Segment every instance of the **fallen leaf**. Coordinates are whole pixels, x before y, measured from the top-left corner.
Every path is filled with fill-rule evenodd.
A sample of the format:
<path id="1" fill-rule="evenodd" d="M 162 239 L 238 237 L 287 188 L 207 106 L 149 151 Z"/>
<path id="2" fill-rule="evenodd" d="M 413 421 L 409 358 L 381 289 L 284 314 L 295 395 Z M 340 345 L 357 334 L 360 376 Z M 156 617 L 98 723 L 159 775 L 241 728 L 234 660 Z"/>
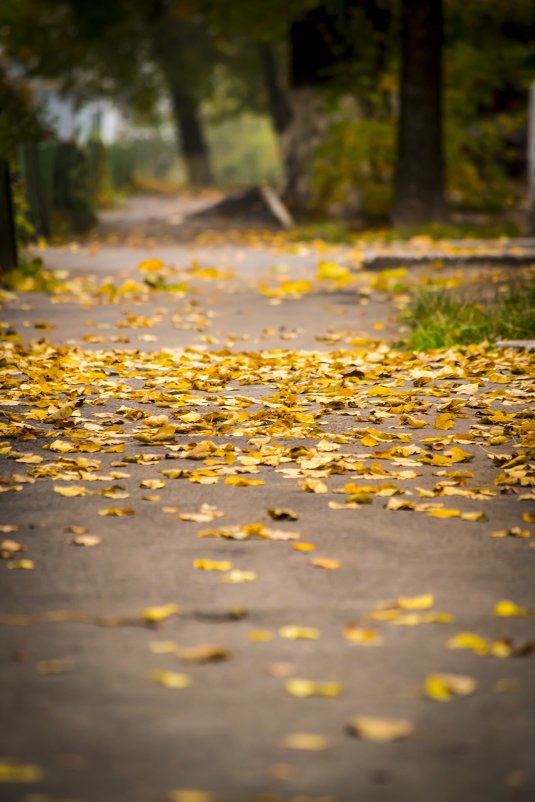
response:
<path id="1" fill-rule="evenodd" d="M 298 515 L 294 511 L 290 509 L 278 508 L 271 508 L 267 510 L 269 516 L 274 520 L 288 520 L 293 521 L 298 520 Z"/>
<path id="2" fill-rule="evenodd" d="M 193 663 L 199 663 L 218 662 L 228 660 L 231 655 L 229 650 L 224 647 L 218 645 L 202 644 L 197 646 L 189 647 L 178 645 L 176 648 L 176 654 L 182 662 Z"/>
<path id="3" fill-rule="evenodd" d="M 493 612 L 493 616 L 504 617 L 529 617 L 533 615 L 533 611 L 528 608 L 523 608 L 519 606 L 514 602 L 509 600 L 503 600 L 496 603 Z"/>
<path id="4" fill-rule="evenodd" d="M 291 625 L 280 627 L 279 634 L 282 638 L 293 640 L 301 639 L 310 640 L 316 640 L 320 638 L 320 633 L 318 629 L 311 627 L 306 627 Z"/>
<path id="5" fill-rule="evenodd" d="M 142 488 L 153 490 L 157 490 L 165 487 L 165 481 L 155 478 L 151 479 L 145 479 L 140 481 L 139 486 Z"/>
<path id="6" fill-rule="evenodd" d="M 87 489 L 83 486 L 78 486 L 72 485 L 62 486 L 54 485 L 53 491 L 65 497 L 73 497 L 84 496 L 88 494 Z"/>
<path id="7" fill-rule="evenodd" d="M 232 570 L 232 563 L 229 561 L 216 561 L 208 559 L 197 559 L 193 561 L 193 566 L 198 569 L 210 571 L 228 571 Z"/>
<path id="8" fill-rule="evenodd" d="M 313 543 L 300 542 L 292 544 L 292 549 L 301 552 L 305 552 L 305 553 L 313 551 L 317 548 Z"/>
<path id="9" fill-rule="evenodd" d="M 339 696 L 342 692 L 342 684 L 330 681 L 326 682 L 318 682 L 310 680 L 297 678 L 289 678 L 286 682 L 284 687 L 288 693 L 294 696 L 302 698 L 313 697 L 324 697 L 333 698 Z"/>
<path id="10" fill-rule="evenodd" d="M 348 724 L 348 730 L 349 734 L 354 735 L 360 738 L 367 740 L 382 742 L 394 741 L 406 738 L 413 732 L 413 725 L 408 720 L 404 719 L 387 718 L 366 716 L 359 716 L 350 720 Z"/>
<path id="11" fill-rule="evenodd" d="M 81 535 L 77 535 L 69 539 L 68 542 L 70 544 L 80 546 L 90 547 L 98 545 L 102 542 L 102 538 L 98 536 L 89 534 L 85 534 Z"/>
<path id="12" fill-rule="evenodd" d="M 317 557 L 310 558 L 308 562 L 311 566 L 318 567 L 330 570 L 334 570 L 340 568 L 342 564 L 340 561 L 333 559 L 319 556 Z"/>
<path id="13" fill-rule="evenodd" d="M 256 486 L 263 485 L 265 481 L 258 479 L 253 479 L 240 476 L 229 476 L 224 479 L 226 485 L 230 485 L 240 487 Z"/>
<path id="14" fill-rule="evenodd" d="M 320 479 L 307 478 L 303 480 L 300 480 L 298 484 L 304 491 L 319 494 L 324 494 L 329 492 L 327 485 Z"/>
<path id="15" fill-rule="evenodd" d="M 178 790 L 172 790 L 167 793 L 166 798 L 167 802 L 215 802 L 215 796 L 211 792 L 194 789 L 180 789 Z"/>
<path id="16" fill-rule="evenodd" d="M 290 733 L 283 737 L 282 742 L 282 746 L 289 749 L 309 751 L 322 751 L 329 748 L 329 743 L 327 738 L 323 735 L 315 733 Z"/>
<path id="17" fill-rule="evenodd" d="M 167 688 L 176 689 L 183 689 L 191 686 L 192 682 L 191 678 L 187 675 L 180 673 L 159 669 L 154 669 L 150 671 L 149 676 L 153 681 Z"/>
<path id="18" fill-rule="evenodd" d="M 349 624 L 344 627 L 343 632 L 345 639 L 352 643 L 363 645 L 371 645 L 375 646 L 382 645 L 383 641 L 377 630 L 365 629 L 355 625 Z"/>
<path id="19" fill-rule="evenodd" d="M 531 532 L 528 530 L 522 530 L 520 527 L 516 526 L 510 528 L 506 530 L 496 530 L 491 533 L 493 537 L 498 538 L 512 537 L 515 538 L 527 538 L 531 537 Z"/>
<path id="20" fill-rule="evenodd" d="M 474 678 L 463 675 L 434 673 L 427 676 L 425 683 L 425 693 L 430 698 L 439 701 L 448 701 L 455 696 L 465 696 L 473 693 L 477 686 L 477 682 Z"/>
<path id="21" fill-rule="evenodd" d="M 248 639 L 252 642 L 269 642 L 273 640 L 273 633 L 267 630 L 256 629 L 254 630 L 250 630 L 248 634 Z"/>
<path id="22" fill-rule="evenodd" d="M 159 623 L 167 619 L 172 616 L 180 613 L 180 607 L 173 603 L 167 603 L 163 605 L 147 607 L 142 609 L 139 614 L 139 618 L 150 623 Z"/>
<path id="23" fill-rule="evenodd" d="M 20 763 L 14 760 L 4 759 L 0 761 L 0 783 L 29 783 L 38 782 L 44 779 L 44 772 L 40 767 L 34 764 L 26 764 Z"/>
<path id="24" fill-rule="evenodd" d="M 18 553 L 23 552 L 26 550 L 25 546 L 17 542 L 10 539 L 5 539 L 0 542 L 0 559 L 9 559 L 14 553 Z"/>
<path id="25" fill-rule="evenodd" d="M 74 664 L 72 660 L 68 658 L 62 659 L 43 660 L 37 662 L 37 672 L 42 675 L 57 675 L 67 673 L 73 670 Z"/>
<path id="26" fill-rule="evenodd" d="M 7 566 L 8 569 L 13 570 L 19 569 L 24 570 L 30 570 L 34 569 L 35 565 L 33 561 L 28 559 L 23 559 L 21 560 L 12 560 L 8 561 Z"/>
<path id="27" fill-rule="evenodd" d="M 109 508 L 97 510 L 100 516 L 113 516 L 120 517 L 135 514 L 135 510 L 131 508 Z"/>
<path id="28" fill-rule="evenodd" d="M 18 531 L 18 526 L 14 525 L 0 525 L 0 533 L 5 534 L 9 534 Z"/>
<path id="29" fill-rule="evenodd" d="M 235 569 L 226 574 L 221 578 L 221 582 L 233 584 L 256 581 L 257 577 L 256 572 L 252 571 L 246 571 Z"/>

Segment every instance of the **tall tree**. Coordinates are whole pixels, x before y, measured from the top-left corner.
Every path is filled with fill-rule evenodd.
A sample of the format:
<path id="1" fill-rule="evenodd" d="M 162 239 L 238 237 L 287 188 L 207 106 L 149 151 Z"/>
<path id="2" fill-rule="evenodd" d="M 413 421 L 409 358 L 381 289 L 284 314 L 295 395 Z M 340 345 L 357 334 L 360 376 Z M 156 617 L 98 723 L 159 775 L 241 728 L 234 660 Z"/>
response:
<path id="1" fill-rule="evenodd" d="M 442 0 L 402 0 L 401 13 L 401 105 L 398 130 L 397 162 L 394 183 L 394 197 L 392 209 L 392 220 L 395 225 L 419 225 L 443 219 L 446 214 L 444 191 L 444 167 L 442 113 L 442 45 L 443 27 Z"/>

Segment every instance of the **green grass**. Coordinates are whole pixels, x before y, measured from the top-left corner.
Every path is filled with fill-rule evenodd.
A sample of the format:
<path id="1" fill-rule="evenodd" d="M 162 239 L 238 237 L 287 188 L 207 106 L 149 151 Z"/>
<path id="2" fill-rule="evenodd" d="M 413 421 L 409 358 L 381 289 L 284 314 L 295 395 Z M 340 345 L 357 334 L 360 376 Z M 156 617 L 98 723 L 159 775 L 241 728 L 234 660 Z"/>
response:
<path id="1" fill-rule="evenodd" d="M 402 314 L 402 318 L 409 331 L 408 336 L 399 345 L 412 350 L 425 350 L 463 344 L 493 342 L 499 339 L 535 339 L 535 279 L 513 284 L 509 283 L 496 288 L 493 296 L 483 301 L 462 298 L 453 291 L 442 289 L 438 290 L 426 289 L 417 293 Z"/>

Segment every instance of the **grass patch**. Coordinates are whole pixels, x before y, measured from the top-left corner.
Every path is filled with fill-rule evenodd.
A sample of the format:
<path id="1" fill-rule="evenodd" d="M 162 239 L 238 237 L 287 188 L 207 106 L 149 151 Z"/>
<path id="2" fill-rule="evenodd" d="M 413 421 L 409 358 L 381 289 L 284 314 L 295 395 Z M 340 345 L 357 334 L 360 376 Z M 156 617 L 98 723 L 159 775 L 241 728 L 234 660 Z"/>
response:
<path id="1" fill-rule="evenodd" d="M 426 289 L 417 292 L 402 314 L 402 318 L 410 333 L 399 345 L 412 350 L 425 350 L 472 343 L 493 342 L 499 339 L 535 339 L 535 279 L 521 282 L 509 283 L 497 287 L 492 296 L 482 300 L 460 297 L 455 291 L 444 289 Z"/>

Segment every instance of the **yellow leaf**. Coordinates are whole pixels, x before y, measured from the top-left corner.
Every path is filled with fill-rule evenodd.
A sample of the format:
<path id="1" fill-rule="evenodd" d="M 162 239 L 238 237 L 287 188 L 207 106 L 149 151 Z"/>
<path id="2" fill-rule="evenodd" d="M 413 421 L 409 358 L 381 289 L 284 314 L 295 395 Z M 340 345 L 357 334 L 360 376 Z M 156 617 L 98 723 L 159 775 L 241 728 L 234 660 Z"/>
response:
<path id="1" fill-rule="evenodd" d="M 286 682 L 284 686 L 287 692 L 294 696 L 302 698 L 313 697 L 336 697 L 340 695 L 342 691 L 342 687 L 340 683 L 334 682 L 316 682 L 311 680 L 296 678 L 289 678 Z"/>
<path id="2" fill-rule="evenodd" d="M 329 491 L 327 485 L 320 479 L 307 478 L 299 481 L 299 485 L 304 491 L 309 492 L 320 494 L 328 493 Z"/>
<path id="3" fill-rule="evenodd" d="M 274 520 L 289 520 L 294 521 L 298 519 L 298 515 L 294 511 L 290 509 L 276 508 L 271 508 L 267 510 L 269 516 Z"/>
<path id="4" fill-rule="evenodd" d="M 400 510 L 415 510 L 415 503 L 413 502 L 402 499 L 395 497 L 391 497 L 388 501 L 385 506 L 386 509 L 395 511 Z"/>
<path id="5" fill-rule="evenodd" d="M 292 549 L 301 552 L 305 552 L 305 553 L 313 551 L 317 548 L 313 543 L 300 542 L 292 544 Z"/>
<path id="6" fill-rule="evenodd" d="M 204 644 L 191 647 L 177 646 L 176 653 L 181 661 L 191 663 L 203 663 L 224 661 L 230 658 L 230 651 L 224 647 L 218 645 Z"/>
<path id="7" fill-rule="evenodd" d="M 255 479 L 247 478 L 240 476 L 229 476 L 225 478 L 225 484 L 240 487 L 254 486 L 263 485 L 264 481 L 259 479 Z"/>
<path id="8" fill-rule="evenodd" d="M 490 644 L 489 640 L 474 633 L 466 632 L 462 632 L 457 634 L 448 640 L 447 643 L 448 648 L 455 649 L 467 649 L 471 650 L 477 654 L 483 655 L 489 653 L 490 649 Z"/>
<path id="9" fill-rule="evenodd" d="M 358 716 L 349 721 L 348 728 L 349 733 L 363 739 L 368 740 L 382 742 L 395 741 L 408 737 L 413 731 L 413 726 L 408 720 L 366 716 Z"/>
<path id="10" fill-rule="evenodd" d="M 510 537 L 517 538 L 515 537 L 527 538 L 531 537 L 531 532 L 528 530 L 523 530 L 519 527 L 515 526 L 507 530 L 496 530 L 491 533 L 493 537 L 500 538 Z"/>
<path id="11" fill-rule="evenodd" d="M 97 510 L 100 516 L 113 516 L 120 517 L 135 514 L 135 510 L 131 508 L 109 508 Z"/>
<path id="12" fill-rule="evenodd" d="M 98 545 L 103 541 L 99 536 L 88 534 L 83 534 L 81 535 L 77 535 L 69 539 L 69 544 L 81 546 L 90 547 Z"/>
<path id="13" fill-rule="evenodd" d="M 528 608 L 522 608 L 512 601 L 508 600 L 503 600 L 496 603 L 493 612 L 494 615 L 500 617 L 529 617 L 533 615 L 533 611 Z"/>
<path id="14" fill-rule="evenodd" d="M 140 481 L 140 487 L 152 490 L 157 490 L 165 487 L 165 481 L 158 479 L 145 479 Z"/>
<path id="15" fill-rule="evenodd" d="M 7 562 L 7 568 L 11 570 L 18 570 L 16 569 L 25 570 L 30 570 L 34 569 L 35 565 L 33 561 L 28 559 L 23 559 L 21 560 L 13 560 Z"/>
<path id="16" fill-rule="evenodd" d="M 215 561 L 208 559 L 195 559 L 192 565 L 196 568 L 209 571 L 228 571 L 232 570 L 232 563 L 229 561 Z"/>
<path id="17" fill-rule="evenodd" d="M 351 273 L 348 268 L 331 261 L 321 260 L 318 264 L 316 279 L 319 281 L 334 281 L 346 283 L 351 280 Z"/>
<path id="18" fill-rule="evenodd" d="M 455 517 L 460 517 L 461 515 L 460 510 L 452 509 L 441 508 L 428 511 L 428 516 L 438 518 L 443 518 L 443 519 Z"/>
<path id="19" fill-rule="evenodd" d="M 0 763 L 0 783 L 30 783 L 42 781 L 44 777 L 44 772 L 39 766 L 32 764 L 27 764 L 19 763 L 14 760 L 2 760 Z"/>
<path id="20" fill-rule="evenodd" d="M 188 688 L 192 683 L 191 678 L 185 674 L 159 669 L 154 669 L 149 674 L 150 678 L 157 683 L 167 688 L 176 689 Z"/>
<path id="21" fill-rule="evenodd" d="M 434 596 L 431 594 L 423 594 L 418 596 L 408 597 L 400 596 L 396 602 L 398 607 L 403 610 L 422 610 L 431 608 L 434 604 Z"/>
<path id="22" fill-rule="evenodd" d="M 250 630 L 248 634 L 248 639 L 253 642 L 269 642 L 273 640 L 273 634 L 267 630 L 256 629 L 254 630 Z"/>
<path id="23" fill-rule="evenodd" d="M 73 670 L 74 666 L 73 661 L 68 658 L 63 659 L 55 659 L 38 661 L 36 666 L 38 674 L 45 675 L 57 675 L 67 673 Z"/>
<path id="24" fill-rule="evenodd" d="M 283 638 L 293 640 L 301 639 L 310 640 L 316 640 L 320 638 L 320 633 L 318 629 L 311 627 L 307 627 L 288 625 L 280 628 L 279 635 Z"/>
<path id="25" fill-rule="evenodd" d="M 165 264 L 162 260 L 155 258 L 151 258 L 141 261 L 138 265 L 138 270 L 142 272 L 151 273 L 156 273 L 161 271 L 165 268 Z"/>
<path id="26" fill-rule="evenodd" d="M 455 416 L 449 413 L 444 413 L 435 417 L 434 426 L 435 428 L 441 430 L 448 430 L 453 427 L 455 420 Z"/>
<path id="27" fill-rule="evenodd" d="M 323 568 L 329 570 L 335 570 L 341 567 L 342 563 L 337 560 L 325 557 L 317 556 L 317 557 L 310 558 L 308 562 L 311 566 Z"/>
<path id="28" fill-rule="evenodd" d="M 531 523 L 535 522 L 535 514 L 534 514 L 530 512 L 524 512 L 522 516 L 523 521 L 527 523 Z"/>
<path id="29" fill-rule="evenodd" d="M 397 616 L 392 622 L 393 625 L 402 626 L 414 626 L 425 623 L 451 623 L 455 620 L 452 615 L 448 613 L 431 612 L 418 613 L 415 612 Z"/>
<path id="30" fill-rule="evenodd" d="M 142 609 L 139 614 L 139 617 L 144 620 L 151 623 L 159 623 L 180 612 L 180 608 L 174 603 L 167 603 L 163 605 L 147 607 Z"/>
<path id="31" fill-rule="evenodd" d="M 226 583 L 234 584 L 248 582 L 252 582 L 256 580 L 257 576 L 256 572 L 252 571 L 245 571 L 237 569 L 234 569 L 227 574 L 221 578 L 221 582 Z"/>
<path id="32" fill-rule="evenodd" d="M 309 751 L 321 751 L 326 749 L 330 746 L 328 740 L 324 735 L 313 733 L 290 733 L 282 738 L 282 746 L 289 749 Z"/>
<path id="33" fill-rule="evenodd" d="M 462 520 L 472 521 L 471 522 L 483 521 L 487 520 L 487 515 L 483 512 L 476 511 L 463 513 L 460 516 Z"/>
<path id="34" fill-rule="evenodd" d="M 400 423 L 403 425 L 408 425 L 412 428 L 422 428 L 426 426 L 427 422 L 422 419 L 417 419 L 412 416 L 408 414 L 402 414 L 400 417 Z"/>
<path id="35" fill-rule="evenodd" d="M 438 701 L 448 701 L 455 696 L 463 696 L 470 695 L 476 689 L 477 683 L 475 679 L 468 676 L 452 674 L 441 674 L 437 673 L 428 675 L 425 682 L 425 692 L 428 697 Z"/>
<path id="36" fill-rule="evenodd" d="M 74 497 L 87 495 L 88 491 L 84 486 L 80 486 L 70 485 L 64 486 L 54 485 L 54 492 L 66 497 Z"/>
<path id="37" fill-rule="evenodd" d="M 168 640 L 166 641 L 150 641 L 149 646 L 150 651 L 157 654 L 168 653 L 176 654 L 177 649 L 178 645 L 175 641 Z"/>
<path id="38" fill-rule="evenodd" d="M 178 790 L 173 790 L 168 792 L 166 798 L 166 802 L 215 802 L 215 797 L 212 793 L 205 791 L 193 789 L 182 789 Z"/>
<path id="39" fill-rule="evenodd" d="M 12 554 L 17 553 L 23 552 L 26 550 L 23 545 L 13 540 L 9 539 L 5 539 L 0 542 L 0 558 L 4 559 L 8 559 Z"/>
<path id="40" fill-rule="evenodd" d="M 57 439 L 47 446 L 49 450 L 60 453 L 67 453 L 76 451 L 76 447 L 71 443 L 63 440 Z"/>
<path id="41" fill-rule="evenodd" d="M 16 525 L 0 525 L 0 533 L 5 534 L 7 534 L 12 533 L 18 531 L 18 526 Z"/>
<path id="42" fill-rule="evenodd" d="M 363 645 L 370 645 L 377 646 L 382 644 L 383 640 L 377 631 L 377 630 L 366 629 L 353 625 L 346 625 L 343 632 L 345 639 L 352 643 Z"/>

